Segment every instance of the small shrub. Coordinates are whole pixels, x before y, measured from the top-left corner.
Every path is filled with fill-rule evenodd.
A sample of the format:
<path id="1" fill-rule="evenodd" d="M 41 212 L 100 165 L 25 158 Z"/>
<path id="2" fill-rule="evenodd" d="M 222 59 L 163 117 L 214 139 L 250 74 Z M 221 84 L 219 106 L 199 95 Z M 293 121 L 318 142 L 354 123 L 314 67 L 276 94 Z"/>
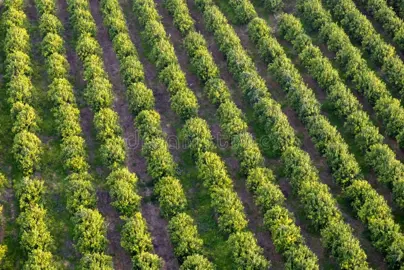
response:
<path id="1" fill-rule="evenodd" d="M 171 219 L 169 223 L 168 228 L 170 234 L 170 238 L 173 243 L 176 256 L 182 261 L 188 256 L 200 253 L 202 249 L 203 243 L 202 239 L 199 238 L 197 228 L 192 218 L 185 213 L 181 213 Z"/>
<path id="2" fill-rule="evenodd" d="M 142 217 L 141 213 L 138 212 L 131 217 L 126 220 L 121 232 L 121 244 L 123 248 L 127 251 L 133 256 L 141 254 L 145 252 L 149 252 L 153 249 L 152 240 L 150 234 L 148 231 L 147 226 L 146 220 Z"/>
<path id="3" fill-rule="evenodd" d="M 185 196 L 184 191 L 179 180 L 173 177 L 167 176 L 160 179 L 155 186 L 154 192 L 158 197 L 159 202 L 160 206 L 163 216 L 168 218 L 173 216 L 185 210 L 187 203 L 186 197 Z"/>
<path id="4" fill-rule="evenodd" d="M 155 102 L 154 96 L 152 90 L 146 87 L 147 86 L 143 83 L 139 82 L 140 83 L 134 83 L 130 85 L 127 89 L 127 92 L 129 104 L 130 108 L 133 112 L 136 115 L 142 111 L 143 110 L 151 110 L 154 108 Z"/>
<path id="5" fill-rule="evenodd" d="M 237 268 L 242 269 L 260 270 L 269 268 L 269 263 L 262 254 L 263 252 L 261 247 L 259 247 L 254 236 L 251 232 L 238 232 L 231 235 L 228 240 L 228 246 L 230 247 L 233 260 Z"/>

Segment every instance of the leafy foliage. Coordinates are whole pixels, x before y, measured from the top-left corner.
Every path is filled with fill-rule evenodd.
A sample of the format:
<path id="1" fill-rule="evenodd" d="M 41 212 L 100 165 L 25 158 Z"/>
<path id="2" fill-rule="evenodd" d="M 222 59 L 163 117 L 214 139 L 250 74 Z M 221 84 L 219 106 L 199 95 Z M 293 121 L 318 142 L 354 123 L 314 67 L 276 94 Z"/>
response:
<path id="1" fill-rule="evenodd" d="M 130 85 L 127 89 L 127 93 L 129 102 L 129 105 L 133 113 L 136 115 L 142 111 L 145 110 L 150 110 L 154 108 L 155 102 L 152 90 L 146 87 L 147 86 L 143 83 L 139 82 L 140 83 L 134 83 Z"/>
<path id="2" fill-rule="evenodd" d="M 400 180 L 403 170 L 398 164 L 392 152 L 387 146 L 382 144 L 382 137 L 379 133 L 377 128 L 372 123 L 368 115 L 362 109 L 355 97 L 348 90 L 339 77 L 338 72 L 334 70 L 331 63 L 322 55 L 320 50 L 312 45 L 310 38 L 306 35 L 300 22 L 296 18 L 291 15 L 283 15 L 280 24 L 280 32 L 289 40 L 300 53 L 299 55 L 302 61 L 309 71 L 317 80 L 333 99 L 333 103 L 340 115 L 346 119 L 346 125 L 350 131 L 355 137 L 357 144 L 365 153 L 365 159 L 368 165 L 375 169 L 380 181 L 393 182 L 393 190 L 400 190 L 394 187 L 395 183 L 400 184 L 393 180 Z M 397 203 L 402 200 L 400 194 L 395 194 Z M 333 155 L 336 154 L 335 150 L 343 148 L 333 147 Z M 379 149 L 379 154 L 375 155 L 376 149 Z M 387 177 L 385 171 L 389 171 L 389 177 Z M 346 156 L 348 155 L 340 153 L 339 156 Z M 368 150 L 375 149 L 372 151 Z"/>
<path id="3" fill-rule="evenodd" d="M 212 70 L 211 63 L 207 56 L 208 51 L 206 43 L 201 34 L 191 31 L 185 35 L 184 45 L 190 58 L 195 73 L 205 85 L 205 91 L 212 103 L 219 105 L 218 112 L 219 119 L 222 130 L 227 137 L 231 139 L 233 147 L 237 157 L 241 164 L 242 172 L 246 174 L 257 172 L 261 172 L 266 175 L 266 171 L 259 167 L 263 160 L 257 145 L 251 135 L 246 132 L 247 126 L 241 111 L 237 107 L 230 99 L 229 91 L 224 83 L 217 75 L 203 76 L 200 70 Z M 231 191 L 231 181 L 227 179 L 226 171 L 221 163 L 220 159 L 216 158 L 214 154 L 204 151 L 198 151 L 204 153 L 196 155 L 196 159 L 200 156 L 198 165 L 200 176 L 204 181 L 205 185 L 212 190 L 211 195 L 214 207 L 219 214 L 218 220 L 219 226 L 225 230 L 233 228 L 236 231 L 243 227 L 243 221 L 242 208 L 239 209 L 236 196 Z M 279 188 L 270 182 L 256 176 L 255 181 L 259 188 L 254 190 L 254 195 L 256 195 L 256 202 L 265 209 L 270 208 L 277 204 L 282 204 L 284 198 Z M 253 89 L 257 86 L 265 88 L 265 83 L 256 77 L 252 80 L 244 76 L 245 68 L 251 68 L 252 63 L 246 57 L 245 65 L 239 65 L 237 58 L 234 58 L 234 70 L 240 73 L 240 77 L 246 78 L 243 82 L 243 88 L 245 92 L 249 91 L 259 95 L 265 96 L 261 90 Z M 196 143 L 198 140 L 208 137 L 203 135 L 208 133 L 201 131 L 206 124 L 200 123 L 198 128 L 190 129 L 189 119 L 183 131 L 195 138 L 191 139 L 190 148 L 193 146 L 192 141 Z M 221 20 L 220 14 L 216 11 L 216 16 L 208 17 L 212 24 L 215 24 L 214 18 Z M 205 61 L 198 61 L 198 55 L 206 55 Z M 230 211 L 226 211 L 223 207 L 230 207 L 231 204 L 234 210 Z M 231 43 L 227 44 L 224 49 L 231 50 Z M 224 27 L 223 34 L 228 33 L 230 30 Z M 317 262 L 313 254 L 314 261 L 314 265 L 317 266 Z M 229 39 L 234 41 L 235 34 Z M 236 55 L 242 53 L 239 49 Z M 223 38 L 224 42 L 227 42 L 227 38 Z M 173 1 L 173 3 L 181 4 Z M 218 27 L 221 23 L 217 23 Z M 207 3 L 203 5 L 206 7 Z"/>
<path id="4" fill-rule="evenodd" d="M 162 137 L 163 133 L 162 129 L 160 125 L 160 115 L 157 111 L 153 110 L 142 110 L 137 116 L 135 120 L 135 124 L 139 131 L 139 133 L 142 139 L 146 141 L 147 140 L 156 137 Z"/>
<path id="5" fill-rule="evenodd" d="M 7 246 L 2 244 L 1 246 L 0 244 L 0 261 L 1 263 L 4 259 L 6 255 L 8 250 Z"/>
<path id="6" fill-rule="evenodd" d="M 241 170 L 245 175 L 252 169 L 260 166 L 264 164 L 264 159 L 262 155 L 259 150 L 258 144 L 254 141 L 252 135 L 246 132 L 242 132 L 232 138 L 232 148 L 235 152 L 237 157 L 240 161 Z"/>
<path id="7" fill-rule="evenodd" d="M 100 148 L 100 152 L 101 158 L 104 164 L 112 170 L 118 168 L 123 165 L 125 160 L 126 156 L 125 142 L 122 137 L 120 137 L 116 136 L 116 137 L 109 138 L 105 140 L 105 141 Z"/>
<path id="8" fill-rule="evenodd" d="M 360 245 L 358 240 L 352 236 L 352 229 L 347 225 L 340 221 L 338 222 L 332 222 L 326 229 L 322 231 L 322 237 L 327 247 L 331 250 L 331 254 L 336 257 L 337 260 L 342 269 L 363 268 L 367 268 L 366 255 L 364 251 L 360 249 Z"/>
<path id="9" fill-rule="evenodd" d="M 200 253 L 202 250 L 203 241 L 198 236 L 198 232 L 193 220 L 191 217 L 184 213 L 182 213 L 177 215 L 170 220 L 168 228 L 170 235 L 171 240 L 175 247 L 174 250 L 177 257 L 182 261 L 189 256 Z"/>
<path id="10" fill-rule="evenodd" d="M 187 88 L 184 88 L 183 91 L 179 91 L 171 97 L 171 107 L 173 111 L 177 114 L 183 119 L 188 119 L 197 115 L 199 106 L 198 103 L 197 99 L 193 92 Z"/>
<path id="11" fill-rule="evenodd" d="M 270 265 L 262 255 L 262 249 L 258 245 L 254 236 L 251 232 L 238 232 L 230 236 L 228 240 L 228 244 L 231 249 L 233 258 L 236 265 L 239 269 L 267 269 Z"/>
<path id="12" fill-rule="evenodd" d="M 19 198 L 19 202 L 20 208 L 22 211 L 27 210 L 32 206 L 34 205 L 38 205 L 42 203 L 42 197 L 45 191 L 44 182 L 40 180 L 36 179 L 32 179 L 28 177 L 24 177 L 21 184 L 20 185 L 24 188 L 22 189 L 17 190 L 17 193 Z"/>
<path id="13" fill-rule="evenodd" d="M 265 0 L 264 2 L 265 8 L 269 11 L 274 13 L 280 11 L 283 7 L 283 1 L 279 0 Z"/>
<path id="14" fill-rule="evenodd" d="M 163 266 L 163 260 L 156 255 L 151 253 L 145 252 L 138 255 L 134 256 L 133 261 L 134 266 L 138 269 L 145 270 L 158 270 L 162 268 Z"/>
<path id="15" fill-rule="evenodd" d="M 204 256 L 200 255 L 191 255 L 193 256 L 188 256 L 180 267 L 180 270 L 198 270 L 200 269 L 213 270 L 214 268 L 213 264 L 207 259 Z"/>
<path id="16" fill-rule="evenodd" d="M 224 81 L 220 79 L 209 79 L 211 80 L 207 81 L 204 87 L 204 90 L 208 97 L 211 101 L 212 103 L 217 104 L 223 103 L 227 100 L 230 99 L 230 92 L 226 85 Z"/>
<path id="17" fill-rule="evenodd" d="M 156 185 L 154 191 L 158 195 L 159 199 L 160 206 L 163 216 L 172 217 L 179 213 L 183 212 L 185 210 L 187 203 L 185 195 L 179 180 L 171 176 L 167 176 L 160 179 Z"/>
<path id="18" fill-rule="evenodd" d="M 187 120 L 181 132 L 180 137 L 182 141 L 184 141 L 194 157 L 198 157 L 204 152 L 213 150 L 214 148 L 212 136 L 208 125 L 206 121 L 200 118 L 192 118 Z"/>
<path id="19" fill-rule="evenodd" d="M 188 8 L 186 4 L 187 3 L 182 0 L 166 0 L 165 5 L 169 12 L 173 16 L 174 20 L 174 25 L 178 28 L 180 32 L 184 35 L 193 30 L 194 26 L 194 22 L 191 16 L 190 15 Z"/>
<path id="20" fill-rule="evenodd" d="M 105 108 L 100 110 L 94 115 L 94 123 L 95 127 L 98 132 L 97 136 L 100 141 L 105 141 L 112 138 L 118 137 L 121 133 L 122 132 L 121 128 L 119 124 L 119 117 L 117 113 L 111 109 L 109 108 Z"/>
<path id="21" fill-rule="evenodd" d="M 76 173 L 70 174 L 66 180 L 68 181 L 69 185 L 67 192 L 68 196 L 67 205 L 68 210 L 72 213 L 77 213 L 82 207 L 87 208 L 93 208 L 96 204 L 95 191 L 92 185 L 92 178 L 90 174 L 86 173 Z"/>
<path id="22" fill-rule="evenodd" d="M 139 212 L 137 212 L 129 218 L 125 223 L 123 227 L 121 232 L 122 238 L 121 243 L 122 247 L 132 255 L 136 255 L 151 251 L 152 249 L 152 240 L 149 233 L 147 229 L 147 225 L 145 220 Z"/>
<path id="23" fill-rule="evenodd" d="M 151 138 L 150 140 L 146 141 L 143 147 L 142 153 L 145 157 L 147 161 L 147 169 L 148 173 L 152 178 L 157 180 L 162 177 L 175 175 L 175 171 L 176 165 L 171 155 L 168 150 L 168 144 L 164 139 L 160 138 Z"/>
<path id="24" fill-rule="evenodd" d="M 80 260 L 79 269 L 99 269 L 112 270 L 113 268 L 113 264 L 111 256 L 106 255 L 102 253 L 99 253 L 96 252 L 92 253 L 86 253 Z"/>
<path id="25" fill-rule="evenodd" d="M 28 131 L 23 130 L 15 135 L 12 150 L 15 159 L 24 175 L 29 175 L 33 173 L 34 169 L 39 166 L 40 157 L 42 153 L 41 142 L 39 138 L 35 134 Z"/>
<path id="26" fill-rule="evenodd" d="M 52 254 L 48 251 L 44 251 L 41 249 L 34 249 L 28 256 L 27 260 L 24 265 L 23 268 L 24 270 L 33 269 L 46 269 L 53 270 L 57 269 L 55 266 L 55 262 L 53 261 Z"/>
<path id="27" fill-rule="evenodd" d="M 77 224 L 74 230 L 74 238 L 78 251 L 82 253 L 98 253 L 102 252 L 105 248 L 108 241 L 105 237 L 106 233 L 106 226 L 103 218 L 101 214 L 96 210 L 86 208 L 82 208 L 75 214 L 75 221 Z"/>
<path id="28" fill-rule="evenodd" d="M 401 121 L 399 101 L 391 97 L 386 88 L 385 84 L 367 67 L 366 62 L 360 55 L 359 51 L 354 47 L 343 30 L 333 23 L 331 17 L 323 8 L 319 1 L 299 1 L 298 7 L 304 19 L 311 27 L 320 32 L 320 36 L 326 41 L 329 49 L 337 53 L 337 60 L 354 84 L 356 88 L 362 92 L 374 106 L 376 112 L 383 119 L 390 134 L 397 134 Z M 377 36 L 367 20 L 354 6 L 351 1 L 342 1 L 337 3 L 334 1 L 333 6 L 339 8 L 332 11 L 340 19 L 345 18 L 342 25 L 347 28 L 350 24 L 358 26 L 348 30 L 348 34 L 362 39 L 362 45 L 374 53 L 375 61 L 381 61 L 377 58 L 388 56 L 384 58 L 385 63 L 394 59 L 394 53 L 388 52 L 389 48 L 383 45 L 383 41 Z M 368 146 L 365 160 L 369 166 L 374 168 L 380 182 L 392 183 L 394 198 L 398 205 L 402 205 L 402 167 L 396 159 L 391 149 L 369 136 L 366 140 L 370 142 Z M 390 211 L 381 198 L 377 196 L 374 190 L 363 181 L 355 181 L 347 188 L 346 197 L 350 200 L 356 201 L 357 196 L 353 190 L 358 190 L 354 187 L 361 186 L 363 195 L 369 204 L 363 207 L 362 211 L 374 210 L 383 213 Z M 386 254 L 386 258 L 395 258 L 400 251 L 400 245 L 393 244 L 394 248 L 379 245 L 385 234 L 391 234 L 391 230 L 396 224 L 390 219 L 384 224 L 375 219 L 374 223 L 364 222 L 370 231 L 377 231 L 372 238 L 372 243 Z M 353 114 L 349 119 L 349 129 L 355 129 L 368 126 L 362 114 Z M 375 134 L 364 129 L 361 134 Z M 396 234 L 396 239 L 402 239 L 402 234 Z M 389 261 L 390 265 L 395 265 L 395 259 Z M 326 5 L 330 5 L 332 1 L 328 1 Z M 361 32 L 365 28 L 369 31 Z M 371 39 L 372 43 L 366 43 Z M 397 75 L 401 70 L 397 69 Z"/>
<path id="29" fill-rule="evenodd" d="M 28 211 L 21 212 L 17 220 L 21 230 L 20 235 L 20 243 L 23 249 L 27 251 L 28 253 L 33 252 L 36 250 L 40 250 L 44 251 L 49 249 L 53 242 L 53 240 L 45 222 L 46 216 L 46 210 L 41 206 L 37 204 L 33 204 Z"/>
<path id="30" fill-rule="evenodd" d="M 141 197 L 137 193 L 136 184 L 138 179 L 136 175 L 132 173 L 126 168 L 120 168 L 112 171 L 107 178 L 107 183 L 110 187 L 110 192 L 111 196 L 114 201 L 112 205 L 116 207 L 119 212 L 123 215 L 129 217 L 135 214 L 138 210 L 140 203 Z"/>

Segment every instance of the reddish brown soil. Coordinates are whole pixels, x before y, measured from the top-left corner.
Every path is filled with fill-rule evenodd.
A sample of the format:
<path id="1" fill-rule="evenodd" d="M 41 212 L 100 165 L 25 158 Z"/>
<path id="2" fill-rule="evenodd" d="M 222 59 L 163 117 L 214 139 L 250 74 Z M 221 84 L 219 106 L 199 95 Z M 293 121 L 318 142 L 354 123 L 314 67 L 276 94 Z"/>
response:
<path id="1" fill-rule="evenodd" d="M 4 244 L 3 242 L 6 237 L 8 241 L 7 245 L 16 245 L 12 247 L 18 252 L 21 252 L 21 248 L 19 244 L 20 239 L 18 229 L 16 225 L 15 227 L 17 217 L 19 216 L 18 209 L 16 209 L 17 199 L 16 200 L 14 189 L 10 188 L 7 188 L 0 191 L 0 202 L 3 206 L 3 212 L 0 216 L 0 244 Z M 11 257 L 10 262 L 15 269 L 21 269 L 23 262 L 14 256 Z M 5 227 L 8 226 L 8 228 Z"/>
<path id="2" fill-rule="evenodd" d="M 115 108 L 121 117 L 121 121 L 127 141 L 137 137 L 137 133 L 133 126 L 133 120 L 125 101 L 124 89 L 119 76 L 118 63 L 102 21 L 97 2 L 92 4 L 92 10 L 99 27 L 98 38 L 104 50 L 104 60 L 116 93 Z M 161 114 L 163 127 L 169 137 L 176 134 L 175 127 L 180 121 L 169 108 L 169 96 L 163 85 L 157 82 L 157 75 L 153 66 L 145 57 L 138 30 L 138 26 L 133 19 L 128 18 L 128 23 L 132 39 L 135 43 L 145 68 L 146 82 L 153 89 L 156 99 L 156 108 Z M 185 50 L 181 47 L 181 36 L 174 26 L 170 17 L 159 1 L 157 1 L 159 11 L 163 18 L 163 23 L 174 44 L 180 64 L 186 74 L 189 85 L 195 92 L 201 105 L 200 114 L 205 119 L 212 116 L 215 109 L 202 94 L 202 89 L 195 75 L 191 73 Z M 142 206 L 142 211 L 148 223 L 152 233 L 156 253 L 164 258 L 167 263 L 167 269 L 177 269 L 178 265 L 172 253 L 172 247 L 168 240 L 165 221 L 161 219 L 158 207 L 152 203 L 148 203 Z M 280 257 L 274 250 L 269 234 L 262 231 L 262 216 L 254 204 L 251 195 L 246 190 L 242 179 L 238 179 L 235 183 L 235 187 L 245 207 L 250 223 L 250 229 L 256 234 L 260 244 L 264 247 L 266 256 L 274 261 L 282 261 Z M 290 107 L 284 106 L 284 111 L 293 127 L 302 138 L 302 148 L 309 153 L 314 163 L 319 170 L 322 181 L 331 187 L 333 194 L 339 196 L 340 188 L 333 182 L 324 158 L 316 150 L 304 126 Z M 192 16 L 196 19 L 198 30 L 202 32 L 207 39 L 210 49 L 219 65 L 223 78 L 228 84 L 232 90 L 233 96 L 237 105 L 244 110 L 246 108 L 246 104 L 241 96 L 235 93 L 235 84 L 227 70 L 224 57 L 219 51 L 213 39 L 212 35 L 204 31 L 200 13 L 190 4 Z M 266 71 L 266 65 L 258 59 L 257 54 L 247 35 L 246 28 L 237 26 L 235 29 L 243 44 L 252 54 L 260 74 L 265 80 L 274 98 L 282 104 L 286 104 L 286 97 L 277 84 Z M 380 266 L 382 258 L 374 249 L 366 238 L 362 237 L 365 230 L 362 224 L 345 212 L 343 212 L 345 218 L 352 226 L 369 256 L 369 261 L 382 269 L 386 266 L 383 262 Z M 146 174 L 144 161 L 140 156 L 140 146 L 136 144 L 128 154 L 128 165 L 132 171 L 136 172 L 145 183 L 150 181 Z M 314 236 L 309 230 L 307 222 L 301 221 L 297 215 L 297 223 L 301 228 L 308 244 L 322 261 L 325 253 L 318 236 Z M 232 173 L 233 180 L 238 177 L 234 174 L 238 167 L 238 162 L 233 158 L 227 158 L 226 163 Z M 208 119 L 216 139 L 220 137 L 220 130 L 215 119 Z M 282 178 L 279 185 L 288 198 L 292 192 L 289 184 Z M 98 192 L 101 203 L 106 202 L 100 208 L 109 209 L 109 198 L 105 192 Z M 288 203 L 288 207 L 293 212 L 298 206 L 295 201 Z M 147 195 L 153 192 L 148 188 L 142 188 L 141 194 Z M 131 7 L 130 0 L 120 0 L 126 8 Z M 111 214 L 107 214 L 107 219 L 119 220 L 112 211 Z M 315 91 L 321 102 L 325 97 L 321 91 Z M 310 84 L 314 83 L 307 74 L 303 74 L 304 79 Z M 70 63 L 78 61 L 74 54 L 69 56 Z M 88 113 L 84 113 L 87 121 L 91 123 L 92 116 Z M 178 162 L 179 156 L 179 151 L 172 151 Z M 108 233 L 110 240 L 120 236 Z M 87 136 L 91 137 L 91 124 L 90 125 Z M 292 4 L 287 6 L 292 9 Z M 110 227 L 116 227 L 116 223 Z M 75 68 L 76 72 L 81 69 Z"/>
<path id="3" fill-rule="evenodd" d="M 282 109 L 288 119 L 290 124 L 299 136 L 301 140 L 301 148 L 309 154 L 313 163 L 319 171 L 320 178 L 322 182 L 330 186 L 340 194 L 340 188 L 334 183 L 325 159 L 316 149 L 305 127 L 293 109 L 287 105 L 286 97 L 283 92 L 282 93 L 280 87 L 266 71 L 266 65 L 260 62 L 255 56 L 254 59 L 259 72 L 269 85 L 268 89 L 269 89 L 274 99 L 283 104 L 285 104 Z M 320 261 L 327 260 L 326 252 L 321 244 L 319 236 L 312 232 L 309 227 L 307 222 L 300 220 L 298 215 L 296 214 L 297 224 L 302 228 L 302 233 L 305 237 L 308 245 L 316 254 Z M 299 204 L 297 198 L 290 199 L 287 205 L 290 211 L 296 213 L 301 206 Z M 288 183 L 281 186 L 283 190 L 288 194 L 293 194 L 289 183 Z M 251 43 L 249 45 L 248 50 L 254 50 Z M 243 37 L 248 38 L 247 33 Z M 240 37 L 240 32 L 236 31 Z M 246 42 L 250 43 L 249 38 Z"/>
<path id="4" fill-rule="evenodd" d="M 140 37 L 139 25 L 131 12 L 127 12 L 131 9 L 131 0 L 122 0 L 121 4 L 127 14 L 127 23 L 132 40 L 136 47 L 139 53 L 139 58 L 143 65 L 145 74 L 145 82 L 153 91 L 156 101 L 155 108 L 161 117 L 161 125 L 164 131 L 167 135 L 167 141 L 170 148 L 170 152 L 173 156 L 175 161 L 178 163 L 182 153 L 176 133 L 176 129 L 180 124 L 180 120 L 174 112 L 170 108 L 170 97 L 164 85 L 159 82 L 157 72 L 153 64 L 149 61 L 145 55 L 146 53 Z M 169 240 L 166 228 L 167 223 L 160 215 L 160 211 L 157 205 L 150 203 L 148 203 L 143 206 L 142 211 L 149 224 L 151 231 L 155 241 L 154 245 L 157 253 L 165 259 L 167 269 L 178 269 L 179 267 L 178 262 L 173 252 L 173 248 Z M 149 189 L 144 189 L 142 193 L 151 195 L 152 191 Z M 159 225 L 164 225 L 164 228 L 163 228 Z M 165 238 L 165 242 L 161 241 Z"/>
<path id="5" fill-rule="evenodd" d="M 291 107 L 287 103 L 285 93 L 281 89 L 279 85 L 267 71 L 267 65 L 260 59 L 254 46 L 249 39 L 247 29 L 245 26 L 233 26 L 240 39 L 243 46 L 249 52 L 253 59 L 260 75 L 266 82 L 269 90 L 273 98 L 282 105 L 282 110 L 288 118 L 289 122 L 301 139 L 302 149 L 309 153 L 315 165 L 323 174 L 320 175 L 325 184 L 332 185 L 334 189 L 338 187 L 333 183 L 332 177 L 328 171 L 325 159 L 321 155 L 316 149 L 303 123 L 299 120 L 297 115 Z"/>
<path id="6" fill-rule="evenodd" d="M 3 205 L 3 213 L 0 217 L 0 244 L 6 244 L 2 242 L 6 238 L 8 242 L 7 245 L 14 245 L 13 248 L 18 252 L 22 252 L 21 247 L 19 244 L 20 238 L 18 227 L 14 224 L 16 224 L 16 220 L 19 214 L 16 207 L 17 201 L 14 190 L 12 188 L 9 188 L 2 190 L 0 200 Z M 12 255 L 10 259 L 10 265 L 16 269 L 22 269 L 23 261 L 13 255 Z M 8 228 L 5 227 L 8 226 Z"/>
<path id="7" fill-rule="evenodd" d="M 228 70 L 226 60 L 224 56 L 220 51 L 216 43 L 212 34 L 207 31 L 204 26 L 204 22 L 203 17 L 201 13 L 197 11 L 196 7 L 192 1 L 188 1 L 188 6 L 190 10 L 191 15 L 195 22 L 196 31 L 202 34 L 206 40 L 208 49 L 212 55 L 214 60 L 216 64 L 219 68 L 221 77 L 226 83 L 232 95 L 232 99 L 235 103 L 242 111 L 246 111 L 248 106 L 247 102 L 240 93 L 240 91 L 237 86 L 237 84 Z M 253 133 L 251 126 L 249 126 L 249 131 Z"/>
<path id="8" fill-rule="evenodd" d="M 42 57 L 40 50 L 37 48 L 41 42 L 41 38 L 37 31 L 31 29 L 27 29 L 32 32 L 30 32 L 31 52 L 33 55 L 34 59 L 39 61 Z M 30 0 L 28 0 L 25 6 L 24 11 L 27 16 L 28 20 L 30 23 L 30 25 L 37 24 L 36 22 L 39 20 L 38 16 L 39 16 L 36 9 L 34 1 Z M 33 35 L 33 32 L 37 32 L 35 33 Z"/>
<path id="9" fill-rule="evenodd" d="M 380 130 L 380 134 L 384 135 L 384 142 L 389 145 L 392 150 L 396 153 L 398 159 L 402 161 L 404 160 L 404 152 L 399 146 L 395 138 L 390 137 L 386 135 L 385 129 L 382 122 L 377 117 L 371 105 L 364 96 L 364 95 L 353 89 L 352 83 L 347 80 L 343 80 L 347 86 L 363 106 L 363 110 L 368 113 L 373 122 Z M 312 43 L 319 47 L 322 52 L 324 56 L 331 60 L 334 67 L 339 71 L 341 76 L 341 70 L 338 69 L 338 65 L 333 61 L 336 56 L 333 52 L 329 51 L 326 44 L 317 42 L 314 38 Z"/>
<path id="10" fill-rule="evenodd" d="M 371 173 L 367 174 L 366 179 L 378 192 L 381 195 L 386 199 L 390 207 L 393 207 L 392 196 L 391 190 L 389 190 L 386 186 L 382 185 L 378 182 L 376 177 L 372 171 Z M 325 99 L 325 93 L 318 85 L 309 75 L 305 73 L 301 73 L 304 80 L 309 87 L 312 88 L 321 104 Z M 358 236 L 363 235 L 364 231 L 366 230 L 362 223 L 361 224 L 359 220 L 355 219 L 350 215 L 342 211 L 343 215 L 347 222 L 351 224 L 357 232 Z M 372 247 L 370 242 L 366 241 L 367 242 L 362 241 L 363 248 L 368 251 L 369 249 L 373 254 L 373 252 L 378 252 Z M 382 260 L 382 256 L 378 253 L 377 254 L 377 260 L 371 261 L 374 258 L 369 258 L 369 261 L 375 265 L 378 265 L 378 260 Z M 336 187 L 332 187 L 332 191 L 338 190 L 337 194 L 341 194 L 341 191 L 339 187 L 335 186 Z M 385 269 L 386 265 L 382 265 L 381 269 Z M 322 113 L 326 116 L 328 116 L 328 113 Z M 295 58 L 293 62 L 297 62 Z M 327 165 L 324 163 L 325 167 Z"/>
<path id="11" fill-rule="evenodd" d="M 2 191 L 0 195 L 0 202 L 2 202 L 3 210 L 3 211 L 0 215 L 0 243 L 2 243 L 5 237 L 6 229 L 5 227 L 6 223 L 11 223 L 9 224 L 15 223 L 17 216 L 15 205 L 15 197 L 14 190 L 10 188 L 9 188 L 2 190 Z M 17 232 L 13 230 L 13 236 L 17 238 Z M 7 216 L 7 221 L 6 219 Z"/>
<path id="12" fill-rule="evenodd" d="M 28 29 L 30 37 L 31 51 L 31 61 L 35 71 L 31 79 L 35 87 L 33 92 L 37 91 L 41 95 L 45 96 L 48 88 L 47 74 L 45 69 L 42 67 L 45 65 L 41 50 L 41 46 L 42 38 L 38 30 L 39 15 L 37 12 L 35 4 L 33 0 L 28 0 L 25 6 L 24 12 L 27 16 L 30 26 Z M 44 118 L 46 113 L 48 113 L 47 108 L 48 100 L 44 100 L 46 104 L 40 104 L 41 100 L 35 96 L 31 105 L 35 108 L 38 114 L 39 118 Z M 43 144 L 46 145 L 53 140 L 58 140 L 58 136 L 54 134 L 50 136 L 44 135 L 43 132 L 38 132 L 37 134 Z M 37 177 L 41 176 L 41 171 L 35 171 Z M 41 131 L 41 121 L 38 122 Z"/>
<path id="13" fill-rule="evenodd" d="M 352 90 L 352 88 L 348 82 L 346 86 L 350 87 L 351 91 L 363 106 L 363 110 L 368 113 L 368 114 L 373 121 L 373 122 L 379 129 L 380 135 L 381 133 L 384 137 L 384 143 L 385 143 L 395 152 L 396 156 L 396 158 L 402 161 L 404 161 L 404 151 L 399 146 L 396 139 L 392 137 L 386 135 L 386 130 L 385 130 L 383 122 L 379 119 L 377 118 L 376 114 L 371 105 L 363 95 L 354 90 Z"/>
<path id="14" fill-rule="evenodd" d="M 109 241 L 108 248 L 108 252 L 113 258 L 114 269 L 118 269 L 122 270 L 127 269 L 131 269 L 131 259 L 130 257 L 120 245 L 121 236 L 120 238 L 119 228 L 122 226 L 123 222 L 120 218 L 118 213 L 115 208 L 111 206 L 112 201 L 110 196 L 108 192 L 104 190 L 97 190 L 97 208 L 105 218 L 105 222 L 107 225 L 107 238 Z"/>
<path id="15" fill-rule="evenodd" d="M 319 234 L 314 232 L 309 223 L 305 218 L 302 212 L 303 210 L 300 204 L 298 198 L 294 194 L 291 186 L 288 179 L 282 177 L 279 181 L 280 188 L 285 195 L 287 199 L 286 204 L 287 209 L 294 214 L 295 220 L 295 224 L 301 228 L 301 232 L 303 236 L 308 247 L 315 253 L 319 260 L 319 264 L 322 265 L 326 264 L 329 265 L 336 265 L 335 261 L 324 248 L 321 242 Z"/>

